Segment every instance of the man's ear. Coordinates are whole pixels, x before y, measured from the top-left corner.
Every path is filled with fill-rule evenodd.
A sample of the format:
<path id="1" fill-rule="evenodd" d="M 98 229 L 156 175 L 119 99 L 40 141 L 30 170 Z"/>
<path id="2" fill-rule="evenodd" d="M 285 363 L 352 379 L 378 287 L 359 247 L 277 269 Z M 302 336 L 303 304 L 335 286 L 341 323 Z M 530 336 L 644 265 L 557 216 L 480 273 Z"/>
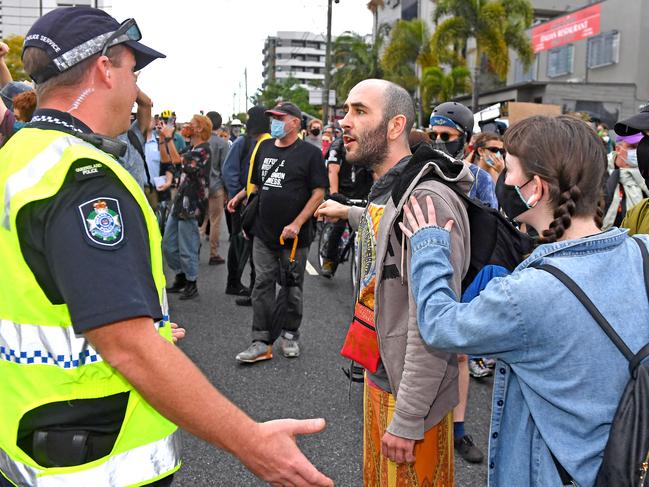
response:
<path id="1" fill-rule="evenodd" d="M 404 132 L 406 123 L 406 117 L 403 115 L 397 115 L 391 119 L 388 124 L 388 140 L 395 140 L 402 136 Z"/>
<path id="2" fill-rule="evenodd" d="M 94 76 L 94 80 L 98 81 L 108 86 L 108 88 L 112 88 L 113 84 L 113 81 L 111 77 L 111 67 L 107 56 L 100 56 L 96 61 L 93 66 L 93 72 L 90 76 Z"/>

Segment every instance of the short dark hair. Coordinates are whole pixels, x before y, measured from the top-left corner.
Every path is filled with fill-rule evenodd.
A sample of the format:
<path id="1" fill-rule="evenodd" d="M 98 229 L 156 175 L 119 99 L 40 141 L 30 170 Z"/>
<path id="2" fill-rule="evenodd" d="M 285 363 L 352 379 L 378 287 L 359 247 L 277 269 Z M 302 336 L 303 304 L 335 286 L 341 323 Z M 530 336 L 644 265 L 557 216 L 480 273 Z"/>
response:
<path id="1" fill-rule="evenodd" d="M 415 121 L 415 111 L 413 99 L 404 88 L 392 82 L 387 82 L 385 93 L 385 101 L 383 113 L 383 124 L 387 127 L 388 121 L 398 115 L 403 115 L 406 119 L 406 124 L 404 130 L 404 138 L 408 138 Z"/>
<path id="2" fill-rule="evenodd" d="M 222 123 L 222 117 L 218 112 L 214 111 L 210 111 L 206 113 L 206 115 L 210 120 L 212 123 L 212 130 L 215 131 L 219 129 L 221 127 Z"/>

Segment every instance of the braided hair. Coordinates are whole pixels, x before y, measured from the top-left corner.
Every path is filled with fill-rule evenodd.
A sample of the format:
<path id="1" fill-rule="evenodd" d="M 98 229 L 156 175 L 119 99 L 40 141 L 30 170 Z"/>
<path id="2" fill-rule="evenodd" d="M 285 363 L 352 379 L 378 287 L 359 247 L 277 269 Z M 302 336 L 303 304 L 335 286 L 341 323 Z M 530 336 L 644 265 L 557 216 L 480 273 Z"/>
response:
<path id="1" fill-rule="evenodd" d="M 549 201 L 554 204 L 553 219 L 548 228 L 542 232 L 542 243 L 554 242 L 561 239 L 570 226 L 574 217 L 591 217 L 601 229 L 603 213 L 603 200 L 602 183 L 606 157 L 605 150 L 595 131 L 583 121 L 575 117 L 566 115 L 557 117 L 537 116 L 522 120 L 509 128 L 505 134 L 504 143 L 507 152 L 519 158 L 524 172 L 530 178 L 537 175 L 549 185 Z"/>

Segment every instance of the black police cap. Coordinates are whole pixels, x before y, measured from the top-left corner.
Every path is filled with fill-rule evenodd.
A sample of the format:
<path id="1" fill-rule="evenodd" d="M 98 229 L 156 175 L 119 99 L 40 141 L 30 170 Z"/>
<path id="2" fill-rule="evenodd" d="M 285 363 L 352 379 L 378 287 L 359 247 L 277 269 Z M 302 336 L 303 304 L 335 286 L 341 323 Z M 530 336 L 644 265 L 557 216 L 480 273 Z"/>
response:
<path id="1" fill-rule="evenodd" d="M 36 47 L 45 51 L 51 61 L 45 69 L 37 73 L 30 73 L 31 77 L 36 83 L 40 83 L 69 69 L 73 66 L 95 54 L 100 53 L 105 42 L 109 39 L 110 35 L 119 29 L 121 24 L 107 13 L 102 10 L 85 6 L 78 7 L 63 7 L 52 10 L 37 20 L 26 35 L 23 47 L 23 55 L 26 48 L 31 47 Z M 165 55 L 138 42 L 140 35 L 136 39 L 132 36 L 116 43 L 123 44 L 132 49 L 136 60 L 135 70 L 141 69 L 157 58 L 165 58 Z M 139 30 L 135 24 L 135 30 L 139 35 Z"/>

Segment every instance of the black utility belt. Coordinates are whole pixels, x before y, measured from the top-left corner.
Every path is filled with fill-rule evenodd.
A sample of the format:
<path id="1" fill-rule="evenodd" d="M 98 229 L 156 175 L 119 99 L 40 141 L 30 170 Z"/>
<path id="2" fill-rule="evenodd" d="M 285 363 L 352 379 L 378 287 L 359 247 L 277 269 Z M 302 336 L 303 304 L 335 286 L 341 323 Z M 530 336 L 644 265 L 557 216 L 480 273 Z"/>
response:
<path id="1" fill-rule="evenodd" d="M 52 427 L 52 428 L 36 430 L 31 434 L 32 452 L 33 459 L 40 465 L 44 467 L 69 467 L 84 464 L 109 455 L 113 448 L 119 432 L 104 433 L 82 429 L 62 428 Z"/>

